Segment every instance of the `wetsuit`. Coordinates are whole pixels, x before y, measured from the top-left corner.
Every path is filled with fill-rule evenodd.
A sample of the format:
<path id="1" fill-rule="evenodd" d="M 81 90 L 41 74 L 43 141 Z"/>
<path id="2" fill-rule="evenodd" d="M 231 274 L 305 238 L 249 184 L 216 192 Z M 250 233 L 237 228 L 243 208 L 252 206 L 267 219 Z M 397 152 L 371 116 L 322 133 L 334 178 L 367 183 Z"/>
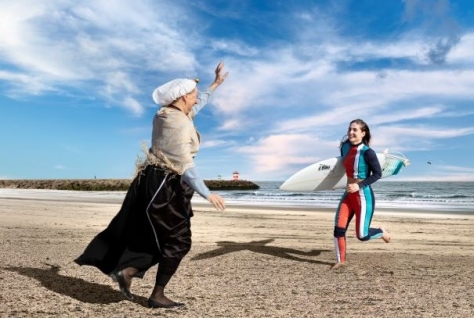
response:
<path id="1" fill-rule="evenodd" d="M 335 220 L 334 239 L 336 252 L 337 262 L 342 263 L 346 261 L 346 232 L 352 218 L 356 215 L 356 235 L 359 240 L 364 241 L 382 237 L 383 231 L 379 228 L 370 228 L 370 225 L 374 211 L 375 201 L 374 195 L 370 185 L 381 178 L 381 167 L 375 152 L 365 144 L 352 145 L 348 140 L 341 145 L 341 154 L 348 179 L 355 179 L 360 187 L 359 191 L 352 193 L 344 192 L 336 212 Z"/>

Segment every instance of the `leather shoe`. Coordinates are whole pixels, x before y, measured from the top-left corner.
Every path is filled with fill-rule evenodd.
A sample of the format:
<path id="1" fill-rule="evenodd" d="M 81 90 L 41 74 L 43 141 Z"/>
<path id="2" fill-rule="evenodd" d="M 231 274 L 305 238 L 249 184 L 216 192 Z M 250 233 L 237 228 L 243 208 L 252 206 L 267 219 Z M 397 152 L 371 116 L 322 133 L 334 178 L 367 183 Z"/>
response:
<path id="1" fill-rule="evenodd" d="M 170 304 L 163 304 L 152 299 L 148 299 L 148 306 L 151 308 L 168 308 L 181 307 L 186 305 L 183 303 L 173 302 Z"/>
<path id="2" fill-rule="evenodd" d="M 111 277 L 113 281 L 117 282 L 119 285 L 120 290 L 123 294 L 128 300 L 132 300 L 134 299 L 133 296 L 130 291 L 127 287 L 124 277 L 123 272 L 121 271 L 115 271 L 110 274 L 110 278 Z"/>

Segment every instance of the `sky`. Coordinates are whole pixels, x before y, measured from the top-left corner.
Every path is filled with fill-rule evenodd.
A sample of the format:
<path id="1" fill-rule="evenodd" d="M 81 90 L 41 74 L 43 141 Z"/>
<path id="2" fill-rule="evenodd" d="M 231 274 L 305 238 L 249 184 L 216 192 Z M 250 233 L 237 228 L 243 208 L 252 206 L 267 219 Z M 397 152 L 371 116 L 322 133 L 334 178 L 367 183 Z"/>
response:
<path id="1" fill-rule="evenodd" d="M 222 60 L 230 76 L 215 92 L 210 103 L 194 119 L 203 143 L 195 161 L 203 179 L 231 179 L 233 171 L 239 171 L 241 179 L 256 181 L 283 181 L 307 165 L 339 155 L 338 145 L 352 119 L 361 118 L 369 125 L 372 137 L 371 146 L 376 152 L 402 153 L 412 163 L 389 181 L 474 181 L 474 18 L 474 0 L 292 0 L 154 0 L 42 0 L 0 0 L 0 179 L 55 179 L 132 178 L 142 143 L 150 144 L 153 117 L 159 108 L 152 100 L 152 92 L 157 86 L 176 78 L 200 78 L 199 89 L 204 90 L 213 80 L 215 67 Z"/>

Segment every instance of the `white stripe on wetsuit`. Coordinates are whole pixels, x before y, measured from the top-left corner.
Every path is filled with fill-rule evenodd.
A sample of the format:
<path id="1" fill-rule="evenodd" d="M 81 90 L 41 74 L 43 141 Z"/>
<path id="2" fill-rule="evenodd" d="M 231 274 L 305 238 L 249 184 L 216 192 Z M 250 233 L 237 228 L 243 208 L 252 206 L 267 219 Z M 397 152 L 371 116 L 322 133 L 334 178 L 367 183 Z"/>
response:
<path id="1" fill-rule="evenodd" d="M 357 147 L 357 150 L 354 161 L 353 168 L 354 171 L 353 176 L 354 179 L 358 179 L 359 173 L 359 165 L 360 151 L 364 144 L 362 144 Z"/>
<path id="2" fill-rule="evenodd" d="M 365 227 L 366 221 L 365 223 L 367 212 L 367 203 L 365 193 L 363 189 L 360 189 L 359 191 L 360 205 L 361 203 L 360 212 L 360 217 L 359 224 L 358 237 L 359 235 L 361 239 L 362 238 L 369 235 L 365 233 Z"/>
<path id="3" fill-rule="evenodd" d="M 365 194 L 363 190 L 364 189 L 360 189 L 358 193 L 359 193 L 359 197 L 361 202 L 360 216 L 359 223 L 358 235 L 361 238 L 366 236 L 365 231 L 365 219 L 367 211 L 367 206 Z M 364 146 L 364 144 L 360 144 L 357 148 L 357 150 L 354 161 L 353 167 L 354 171 L 353 176 L 354 179 L 359 179 L 359 164 L 361 152 L 361 150 Z"/>
<path id="4" fill-rule="evenodd" d="M 341 253 L 339 248 L 338 237 L 334 237 L 335 246 L 336 250 L 336 258 L 337 262 L 341 262 Z"/>

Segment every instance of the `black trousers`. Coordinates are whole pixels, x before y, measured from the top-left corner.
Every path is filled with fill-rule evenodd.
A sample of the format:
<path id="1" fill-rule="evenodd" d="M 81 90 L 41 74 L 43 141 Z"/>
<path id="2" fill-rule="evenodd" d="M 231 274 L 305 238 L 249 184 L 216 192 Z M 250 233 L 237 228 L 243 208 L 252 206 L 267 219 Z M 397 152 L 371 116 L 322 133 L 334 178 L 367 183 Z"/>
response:
<path id="1" fill-rule="evenodd" d="M 190 219 L 193 214 L 191 200 L 194 192 L 187 184 L 181 184 L 181 176 L 176 174 L 167 174 L 160 168 L 154 165 L 149 165 L 132 181 L 120 210 L 112 220 L 106 229 L 97 235 L 87 247 L 82 255 L 75 260 L 76 264 L 95 266 L 106 274 L 129 267 L 133 267 L 138 269 L 136 276 L 141 278 L 149 268 L 159 263 L 156 279 L 156 285 L 165 286 L 176 271 L 181 261 L 191 248 L 191 226 Z"/>

